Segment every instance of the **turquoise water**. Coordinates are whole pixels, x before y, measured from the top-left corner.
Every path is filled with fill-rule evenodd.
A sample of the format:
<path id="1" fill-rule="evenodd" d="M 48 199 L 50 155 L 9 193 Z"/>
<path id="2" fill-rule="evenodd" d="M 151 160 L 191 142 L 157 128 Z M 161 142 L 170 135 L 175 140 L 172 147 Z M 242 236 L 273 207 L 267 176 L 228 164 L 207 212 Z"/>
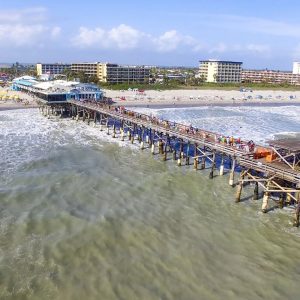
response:
<path id="1" fill-rule="evenodd" d="M 0 299 L 299 299 L 300 268 L 298 262 L 300 258 L 299 230 L 291 226 L 292 209 L 274 210 L 267 214 L 260 213 L 261 201 L 251 201 L 253 186 L 247 186 L 243 192 L 241 204 L 234 204 L 235 190 L 228 185 L 228 176 L 217 176 L 212 180 L 207 179 L 209 171 L 194 171 L 191 167 L 177 167 L 171 159 L 164 163 L 159 155 L 151 156 L 149 150 L 140 151 L 137 146 L 111 139 L 95 128 L 71 120 L 45 119 L 35 110 L 0 112 L 0 138 L 1 144 L 0 179 Z"/>

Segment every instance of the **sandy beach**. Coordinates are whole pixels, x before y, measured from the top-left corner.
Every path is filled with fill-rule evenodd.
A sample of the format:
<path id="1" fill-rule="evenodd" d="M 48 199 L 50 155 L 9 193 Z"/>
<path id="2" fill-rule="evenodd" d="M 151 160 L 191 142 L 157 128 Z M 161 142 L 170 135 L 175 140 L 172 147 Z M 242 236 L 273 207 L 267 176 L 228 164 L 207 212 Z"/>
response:
<path id="1" fill-rule="evenodd" d="M 3 110 L 23 109 L 24 108 L 34 108 L 38 107 L 37 103 L 36 102 L 36 98 L 28 94 L 18 91 L 13 91 L 8 88 L 6 88 L 0 87 L 0 111 Z"/>
<path id="2" fill-rule="evenodd" d="M 105 95 L 112 98 L 118 105 L 131 106 L 163 106 L 170 107 L 197 106 L 218 105 L 222 106 L 234 105 L 300 105 L 300 91 L 290 91 L 256 90 L 245 92 L 241 92 L 237 90 L 163 90 L 165 91 L 148 90 L 141 93 L 136 91 L 121 91 L 105 90 Z"/>
<path id="3" fill-rule="evenodd" d="M 208 106 L 214 105 L 217 106 L 238 106 L 242 105 L 247 106 L 257 105 L 261 106 L 280 105 L 300 105 L 300 91 L 290 91 L 254 90 L 251 92 L 241 92 L 237 90 L 166 90 L 162 91 L 152 90 L 148 90 L 141 93 L 136 91 L 124 91 L 104 90 L 106 97 L 112 98 L 116 105 L 120 105 L 130 107 L 185 107 Z M 36 103 L 37 99 L 30 95 L 22 92 L 12 91 L 7 88 L 0 88 L 0 106 L 0 110 L 6 110 L 39 107 Z"/>

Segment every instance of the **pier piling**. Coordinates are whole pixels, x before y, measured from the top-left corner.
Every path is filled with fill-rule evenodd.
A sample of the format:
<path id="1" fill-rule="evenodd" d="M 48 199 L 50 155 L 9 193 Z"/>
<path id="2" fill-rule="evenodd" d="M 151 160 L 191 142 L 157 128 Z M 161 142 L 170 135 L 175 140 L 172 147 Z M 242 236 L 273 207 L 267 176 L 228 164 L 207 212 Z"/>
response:
<path id="1" fill-rule="evenodd" d="M 274 162 L 269 162 L 264 158 L 255 158 L 255 153 L 235 145 L 222 142 L 216 133 L 212 133 L 204 130 L 189 131 L 185 125 L 165 122 L 140 114 L 135 117 L 135 113 L 128 110 L 119 110 L 107 105 L 98 103 L 75 101 L 71 100 L 64 104 L 50 104 L 40 105 L 39 109 L 44 116 L 48 118 L 52 115 L 67 116 L 77 121 L 81 119 L 85 122 L 93 121 L 93 126 L 99 123 L 100 132 L 106 124 L 106 134 L 110 135 L 110 125 L 112 129 L 112 137 L 116 137 L 117 133 L 120 134 L 120 138 L 123 142 L 127 134 L 129 142 L 134 143 L 135 137 L 139 142 L 140 149 L 145 149 L 145 143 L 149 145 L 151 153 L 155 155 L 155 147 L 158 146 L 158 151 L 162 156 L 162 160 L 166 161 L 168 157 L 168 152 L 172 153 L 172 158 L 180 166 L 190 164 L 191 150 L 191 144 L 194 150 L 193 159 L 193 167 L 196 171 L 199 165 L 200 169 L 206 169 L 206 160 L 211 164 L 209 178 L 214 178 L 215 167 L 219 167 L 219 176 L 224 175 L 224 167 L 229 165 L 229 185 L 234 186 L 235 171 L 239 172 L 242 168 L 235 197 L 235 202 L 240 202 L 244 185 L 254 182 L 253 200 L 259 200 L 259 186 L 264 187 L 264 192 L 261 210 L 267 213 L 270 196 L 280 196 L 277 207 L 281 208 L 285 205 L 284 198 L 287 204 L 296 205 L 293 224 L 299 227 L 300 197 L 300 183 L 298 170 L 300 149 L 298 145 L 287 146 L 286 151 L 290 151 L 290 156 L 284 156 Z M 286 159 L 294 154 L 292 163 Z M 220 164 L 216 166 L 220 157 Z"/>
<path id="2" fill-rule="evenodd" d="M 259 196 L 259 193 L 258 195 L 259 191 L 258 182 L 255 182 L 255 184 L 253 196 L 253 200 L 258 200 Z"/>
<path id="3" fill-rule="evenodd" d="M 236 161 L 235 158 L 232 159 L 231 170 L 229 178 L 229 185 L 233 187 L 234 185 L 234 175 L 235 165 Z"/>

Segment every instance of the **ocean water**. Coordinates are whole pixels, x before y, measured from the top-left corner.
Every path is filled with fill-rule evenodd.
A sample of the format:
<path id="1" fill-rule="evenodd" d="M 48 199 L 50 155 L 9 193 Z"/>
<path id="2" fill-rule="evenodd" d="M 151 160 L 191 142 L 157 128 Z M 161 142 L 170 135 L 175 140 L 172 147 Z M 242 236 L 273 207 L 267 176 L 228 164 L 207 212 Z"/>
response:
<path id="1" fill-rule="evenodd" d="M 202 107 L 184 108 L 151 109 L 147 108 L 135 108 L 135 110 L 146 114 L 150 113 L 162 119 L 171 120 L 180 123 L 197 127 L 231 136 L 240 137 L 247 140 L 251 139 L 257 143 L 264 144 L 267 140 L 271 140 L 275 138 L 290 136 L 300 136 L 300 106 L 242 106 L 229 107 L 207 106 Z"/>
<path id="2" fill-rule="evenodd" d="M 164 163 L 159 155 L 152 156 L 149 150 L 140 151 L 137 145 L 111 138 L 104 133 L 83 123 L 65 119 L 45 119 L 36 109 L 0 111 L 0 299 L 299 299 L 300 230 L 292 227 L 292 209 L 274 210 L 267 214 L 260 213 L 261 201 L 252 201 L 253 186 L 246 186 L 243 192 L 241 204 L 234 204 L 235 190 L 228 185 L 228 176 L 217 176 L 212 180 L 208 179 L 208 171 L 195 171 L 190 167 L 178 167 L 170 160 Z M 278 135 L 294 135 L 300 130 L 299 107 L 265 108 L 207 108 L 151 111 L 161 117 L 189 123 L 215 131 L 232 130 L 260 142 Z"/>

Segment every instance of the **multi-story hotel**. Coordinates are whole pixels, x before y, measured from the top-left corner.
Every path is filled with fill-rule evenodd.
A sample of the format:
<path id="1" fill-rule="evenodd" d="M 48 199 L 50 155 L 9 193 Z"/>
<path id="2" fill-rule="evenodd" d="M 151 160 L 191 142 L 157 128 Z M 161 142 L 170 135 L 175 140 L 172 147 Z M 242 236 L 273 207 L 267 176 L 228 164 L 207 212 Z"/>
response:
<path id="1" fill-rule="evenodd" d="M 95 62 L 96 63 L 73 63 L 71 69 L 75 72 L 83 72 L 88 75 L 92 75 L 97 76 L 100 82 L 113 83 L 148 83 L 150 75 L 150 68 L 143 66 L 125 66 L 116 64 Z"/>
<path id="2" fill-rule="evenodd" d="M 97 76 L 100 82 L 113 83 L 148 83 L 150 76 L 150 67 L 142 66 L 126 66 L 115 64 L 107 63 L 96 62 L 92 63 L 83 63 L 61 64 L 45 64 L 37 63 L 37 75 L 40 76 L 43 74 L 62 74 L 65 69 L 70 69 L 74 72 L 83 72 L 90 76 Z"/>
<path id="3" fill-rule="evenodd" d="M 72 63 L 71 68 L 72 71 L 75 72 L 83 72 L 87 75 L 92 76 L 97 76 L 98 78 L 98 67 L 99 63 Z"/>
<path id="4" fill-rule="evenodd" d="M 149 82 L 150 74 L 150 68 L 142 66 L 128 66 L 113 64 L 103 64 L 102 69 L 102 75 L 100 72 L 99 75 L 103 77 L 99 77 L 100 81 L 111 83 L 147 83 Z"/>
<path id="5" fill-rule="evenodd" d="M 258 83 L 279 84 L 284 84 L 299 85 L 300 83 L 300 73 L 298 74 L 294 74 L 291 72 L 284 71 L 264 70 L 242 70 L 241 77 L 242 82 L 249 83 Z"/>
<path id="6" fill-rule="evenodd" d="M 199 62 L 200 63 L 199 68 L 199 77 L 202 78 L 205 82 L 220 83 L 236 83 L 241 82 L 241 70 L 242 62 L 223 61 L 213 60 L 204 60 Z"/>
<path id="7" fill-rule="evenodd" d="M 36 66 L 37 72 L 37 76 L 40 76 L 44 74 L 55 75 L 61 74 L 65 71 L 63 70 L 69 69 L 71 68 L 71 64 L 54 63 L 50 64 L 46 64 L 38 63 Z"/>

